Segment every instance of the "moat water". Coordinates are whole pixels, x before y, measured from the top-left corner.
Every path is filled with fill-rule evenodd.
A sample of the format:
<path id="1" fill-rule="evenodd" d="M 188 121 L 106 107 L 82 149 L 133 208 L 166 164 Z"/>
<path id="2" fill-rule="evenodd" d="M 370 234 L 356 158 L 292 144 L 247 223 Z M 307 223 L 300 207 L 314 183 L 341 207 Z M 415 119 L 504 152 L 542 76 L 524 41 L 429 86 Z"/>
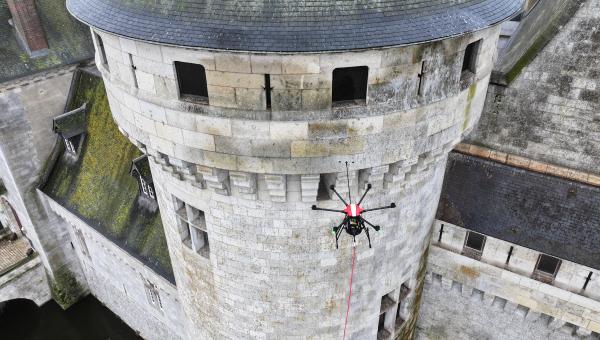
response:
<path id="1" fill-rule="evenodd" d="M 5 340 L 134 340 L 142 339 L 124 323 L 113 313 L 92 296 L 88 296 L 65 311 L 52 300 L 41 307 L 37 307 L 34 303 L 28 300 L 12 300 L 7 302 L 0 311 L 0 339 Z"/>

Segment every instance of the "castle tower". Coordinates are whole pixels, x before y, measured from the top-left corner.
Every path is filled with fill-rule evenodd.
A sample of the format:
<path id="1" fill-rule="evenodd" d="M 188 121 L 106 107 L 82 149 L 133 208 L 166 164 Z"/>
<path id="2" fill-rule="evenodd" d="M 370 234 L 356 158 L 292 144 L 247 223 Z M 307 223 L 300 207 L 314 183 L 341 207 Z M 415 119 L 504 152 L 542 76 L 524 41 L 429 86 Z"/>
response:
<path id="1" fill-rule="evenodd" d="M 494 58 L 500 23 L 518 11 L 522 0 L 392 1 L 353 1 L 343 5 L 337 1 L 165 1 L 67 0 L 68 8 L 75 17 L 91 26 L 97 52 L 96 61 L 105 82 L 113 116 L 123 133 L 150 156 L 153 182 L 150 188 L 158 199 L 180 298 L 185 314 L 189 339 L 268 339 L 301 338 L 338 339 L 344 331 L 352 250 L 351 237 L 342 234 L 338 250 L 330 229 L 340 223 L 342 215 L 311 211 L 312 204 L 334 209 L 342 207 L 327 188 L 334 183 L 345 196 L 345 182 L 349 180 L 354 198 L 370 183 L 374 186 L 365 207 L 396 203 L 398 208 L 369 214 L 370 221 L 383 227 L 381 233 L 371 232 L 373 246 L 370 250 L 363 234 L 357 238 L 357 258 L 347 330 L 353 339 L 409 338 L 414 330 L 424 275 L 424 265 L 448 153 L 475 124 L 481 112 Z M 351 171 L 347 179 L 344 164 L 347 160 Z"/>

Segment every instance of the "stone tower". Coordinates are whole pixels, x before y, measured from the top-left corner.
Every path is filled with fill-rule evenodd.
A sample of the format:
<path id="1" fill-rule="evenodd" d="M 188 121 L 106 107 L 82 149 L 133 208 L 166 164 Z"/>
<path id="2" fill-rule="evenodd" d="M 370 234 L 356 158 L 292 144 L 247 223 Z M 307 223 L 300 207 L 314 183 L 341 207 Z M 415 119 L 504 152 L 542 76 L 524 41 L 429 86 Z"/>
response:
<path id="1" fill-rule="evenodd" d="M 372 233 L 373 249 L 369 249 L 363 234 L 358 238 L 356 270 L 348 324 L 351 339 L 407 338 L 412 335 L 417 314 L 430 235 L 443 178 L 447 154 L 476 123 L 483 107 L 501 23 L 519 10 L 522 0 L 392 1 L 355 1 L 344 4 L 333 0 L 299 1 L 165 1 L 67 0 L 68 8 L 75 17 L 91 26 L 97 52 L 96 61 L 104 79 L 113 116 L 123 133 L 151 157 L 152 189 L 158 199 L 180 297 L 186 316 L 186 331 L 190 339 L 268 339 L 301 338 L 336 339 L 342 337 L 351 265 L 352 241 L 343 235 L 337 251 L 331 229 L 342 217 L 310 210 L 313 204 L 335 209 L 341 206 L 326 188 L 335 183 L 343 194 L 347 179 L 343 162 L 350 162 L 350 183 L 354 197 L 370 182 L 374 187 L 365 207 L 396 203 L 399 208 L 369 215 L 371 221 L 382 226 L 382 232 Z"/>

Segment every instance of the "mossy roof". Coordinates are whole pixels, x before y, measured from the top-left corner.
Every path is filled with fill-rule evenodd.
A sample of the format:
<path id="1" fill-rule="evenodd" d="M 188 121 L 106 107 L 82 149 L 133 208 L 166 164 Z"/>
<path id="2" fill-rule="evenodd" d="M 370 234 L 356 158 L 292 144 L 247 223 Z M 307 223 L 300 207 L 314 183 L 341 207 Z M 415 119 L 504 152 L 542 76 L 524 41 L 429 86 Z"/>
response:
<path id="1" fill-rule="evenodd" d="M 94 49 L 88 28 L 73 18 L 66 9 L 64 0 L 35 0 L 36 6 L 49 47 L 48 55 L 36 58 L 30 58 L 26 52 L 19 45 L 13 29 L 8 22 L 11 17 L 6 1 L 0 1 L 0 82 L 32 74 L 63 65 L 73 64 L 93 57 Z"/>
<path id="2" fill-rule="evenodd" d="M 85 72 L 78 72 L 74 79 L 73 97 L 68 105 L 69 110 L 80 107 L 84 102 L 88 104 L 86 137 L 79 158 L 75 163 L 60 153 L 42 190 L 49 196 L 70 211 L 85 221 L 92 227 L 174 284 L 174 279 L 166 241 L 159 211 L 149 211 L 139 203 L 138 181 L 129 174 L 132 160 L 140 156 L 141 152 L 120 133 L 111 116 L 104 86 L 101 78 Z"/>

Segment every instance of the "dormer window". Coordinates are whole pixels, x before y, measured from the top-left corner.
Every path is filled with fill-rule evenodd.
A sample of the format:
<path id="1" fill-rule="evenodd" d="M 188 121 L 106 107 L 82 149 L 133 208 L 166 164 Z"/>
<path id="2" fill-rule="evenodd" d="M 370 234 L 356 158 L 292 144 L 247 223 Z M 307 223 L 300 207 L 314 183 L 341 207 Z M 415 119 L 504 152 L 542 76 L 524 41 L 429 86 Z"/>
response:
<path id="1" fill-rule="evenodd" d="M 139 186 L 140 197 L 141 196 L 152 200 L 156 200 L 155 190 L 154 189 L 148 159 L 146 154 L 137 158 L 132 161 L 132 166 L 130 172 L 131 175 L 137 178 Z"/>
<path id="2" fill-rule="evenodd" d="M 76 158 L 78 157 L 84 141 L 87 121 L 86 116 L 87 109 L 86 111 L 87 103 L 76 109 L 63 114 L 53 119 L 53 132 L 59 135 L 63 141 L 65 149 L 65 154 Z"/>
<path id="3" fill-rule="evenodd" d="M 366 102 L 368 75 L 368 66 L 360 66 L 358 67 L 337 68 L 333 70 L 332 85 L 332 101 L 334 105 L 355 104 L 365 104 Z"/>

